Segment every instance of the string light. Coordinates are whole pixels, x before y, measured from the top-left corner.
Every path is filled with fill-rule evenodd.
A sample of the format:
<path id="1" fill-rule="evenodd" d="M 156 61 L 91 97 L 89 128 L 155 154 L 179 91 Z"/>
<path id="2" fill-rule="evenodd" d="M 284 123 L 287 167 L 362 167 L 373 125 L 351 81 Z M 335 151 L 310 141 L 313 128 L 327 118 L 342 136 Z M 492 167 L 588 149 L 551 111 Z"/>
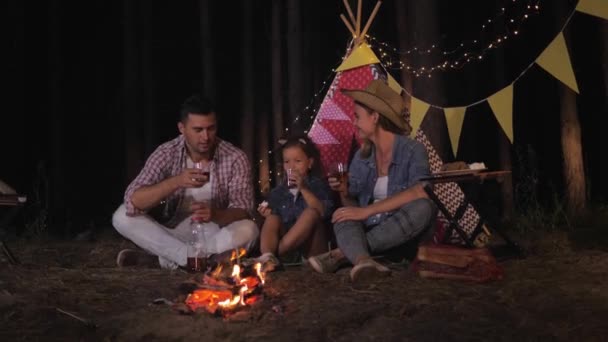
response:
<path id="1" fill-rule="evenodd" d="M 517 10 L 512 8 L 508 10 L 504 5 L 495 17 L 485 20 L 478 38 L 461 42 L 452 47 L 441 48 L 444 44 L 436 43 L 427 48 L 415 46 L 406 51 L 401 51 L 371 36 L 367 35 L 368 46 L 376 51 L 384 66 L 392 70 L 405 70 L 417 77 L 430 74 L 439 71 L 459 70 L 469 63 L 475 60 L 481 60 L 492 50 L 497 48 L 512 36 L 518 35 L 524 22 L 529 19 L 531 15 L 537 15 L 540 11 L 540 0 L 528 0 L 526 5 L 514 16 L 506 18 L 507 14 Z M 488 27 L 487 23 L 497 22 L 504 19 L 505 25 L 503 31 L 496 34 L 491 38 L 484 38 Z M 430 65 L 422 65 L 416 66 L 406 61 L 414 55 L 428 56 L 427 60 L 441 60 Z M 516 4 L 517 0 L 511 1 Z"/>
<path id="2" fill-rule="evenodd" d="M 405 51 L 401 51 L 384 42 L 379 41 L 376 37 L 365 35 L 369 47 L 377 51 L 383 68 L 388 73 L 387 69 L 396 70 L 406 70 L 416 77 L 425 76 L 432 79 L 432 74 L 437 71 L 458 70 L 474 60 L 482 60 L 489 51 L 498 47 L 506 41 L 509 37 L 518 35 L 522 25 L 532 15 L 538 14 L 540 10 L 540 0 L 528 0 L 523 13 L 503 20 L 506 24 L 503 32 L 499 32 L 493 38 L 488 40 L 483 37 L 491 26 L 491 24 L 500 20 L 512 11 L 503 6 L 494 17 L 485 20 L 481 26 L 481 31 L 477 39 L 463 41 L 455 46 L 442 48 L 446 44 L 438 43 L 432 44 L 428 47 L 415 46 Z M 331 71 L 319 89 L 300 113 L 294 119 L 291 124 L 284 127 L 284 134 L 288 134 L 291 128 L 307 116 L 310 123 L 304 127 L 311 127 L 319 108 L 315 107 L 315 103 L 319 97 L 328 90 L 328 86 L 333 86 L 335 82 L 329 82 L 336 75 L 336 68 L 346 58 L 346 54 L 341 60 Z M 421 56 L 439 56 L 446 59 L 433 65 L 426 65 L 416 66 L 404 62 L 402 57 L 409 57 L 415 54 Z M 268 187 L 262 186 L 262 177 L 257 181 L 260 186 L 260 194 L 264 188 L 271 188 L 273 184 L 273 168 L 269 166 L 267 175 Z M 275 172 L 277 177 L 281 176 L 280 166 Z M 268 150 L 269 160 L 272 155 L 275 150 Z M 511 0 L 512 5 L 520 0 Z M 308 130 L 304 130 L 303 134 L 308 134 Z M 260 159 L 259 163 L 262 165 L 264 161 Z M 352 48 L 350 41 L 348 48 Z M 328 93 L 333 90 L 329 89 Z"/>

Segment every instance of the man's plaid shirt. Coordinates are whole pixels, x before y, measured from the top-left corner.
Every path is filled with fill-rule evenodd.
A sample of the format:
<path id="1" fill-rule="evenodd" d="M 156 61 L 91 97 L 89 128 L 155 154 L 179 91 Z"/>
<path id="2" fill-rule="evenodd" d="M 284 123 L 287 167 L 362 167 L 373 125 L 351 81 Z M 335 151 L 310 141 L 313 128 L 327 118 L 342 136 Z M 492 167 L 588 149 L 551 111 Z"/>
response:
<path id="1" fill-rule="evenodd" d="M 210 165 L 210 171 L 212 175 L 212 197 L 214 208 L 241 208 L 252 214 L 254 209 L 253 190 L 250 165 L 244 152 L 233 145 L 218 138 L 217 147 Z M 127 188 L 124 199 L 128 215 L 133 216 L 145 213 L 132 205 L 131 198 L 134 192 L 139 188 L 156 184 L 168 178 L 179 175 L 185 167 L 187 155 L 184 136 L 180 136 L 159 146 L 149 157 L 140 173 Z M 160 203 L 159 210 L 152 210 L 149 214 L 163 224 L 169 227 L 175 227 L 181 218 L 176 218 L 176 213 L 183 199 L 185 190 L 180 188 Z"/>

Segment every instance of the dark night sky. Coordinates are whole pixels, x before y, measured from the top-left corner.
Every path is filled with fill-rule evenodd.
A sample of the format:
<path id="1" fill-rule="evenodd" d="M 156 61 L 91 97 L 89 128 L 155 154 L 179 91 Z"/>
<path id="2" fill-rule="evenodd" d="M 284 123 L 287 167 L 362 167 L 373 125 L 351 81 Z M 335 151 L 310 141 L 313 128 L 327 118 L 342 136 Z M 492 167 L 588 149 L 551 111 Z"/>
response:
<path id="1" fill-rule="evenodd" d="M 130 3 L 136 15 L 126 19 L 124 2 L 118 1 L 51 1 L 35 3 L 10 0 L 6 3 L 9 58 L 3 69 L 6 93 L 4 112 L 0 118 L 2 155 L 0 178 L 32 197 L 37 166 L 43 163 L 56 202 L 56 222 L 97 220 L 107 225 L 112 211 L 120 202 L 125 186 L 130 180 L 125 164 L 126 137 L 129 133 L 142 140 L 141 161 L 160 143 L 176 135 L 176 114 L 182 99 L 200 89 L 202 80 L 198 1 L 134 1 Z M 480 63 L 473 63 L 457 73 L 452 72 L 428 81 L 416 80 L 414 90 L 419 97 L 439 104 L 448 103 L 454 106 L 486 97 L 502 87 L 538 55 L 563 24 L 565 15 L 542 0 L 543 10 L 523 27 L 521 40 L 507 44 Z M 605 89 L 598 46 L 600 39 L 598 28 L 606 22 L 577 12 L 567 27 L 570 36 L 569 49 L 581 92 L 578 102 L 590 194 L 593 200 L 605 202 L 608 197 L 608 184 L 602 177 L 608 170 L 600 164 L 608 115 Z M 521 166 L 516 161 L 523 151 L 534 150 L 538 171 L 542 178 L 541 191 L 560 194 L 562 185 L 559 133 L 559 82 L 534 65 L 516 84 L 514 110 L 514 170 Z M 241 1 L 212 2 L 212 14 L 217 102 L 222 118 L 220 135 L 239 144 L 238 126 L 241 103 L 240 77 L 242 21 Z M 302 1 L 304 59 L 308 63 L 302 102 L 308 102 L 343 54 L 348 35 L 338 16 L 345 12 L 339 0 Z M 414 20 L 410 24 L 415 45 L 424 45 L 431 41 L 453 42 L 479 34 L 478 23 L 495 13 L 495 4 L 469 0 L 437 5 L 440 24 L 439 37 L 428 37 L 425 24 Z M 459 159 L 469 161 L 483 160 L 496 167 L 496 136 L 502 135 L 486 103 L 469 109 L 464 124 Z M 256 112 L 270 112 L 270 1 L 255 1 L 255 52 L 252 58 L 255 66 Z M 397 47 L 393 0 L 384 2 L 369 33 Z M 124 87 L 127 67 L 137 67 L 134 89 Z M 136 46 L 126 50 L 126 33 L 130 27 Z M 500 81 L 492 74 L 497 65 L 503 66 L 506 76 Z M 125 51 L 134 51 L 136 64 L 125 64 Z M 434 91 L 440 82 L 445 82 L 446 96 Z M 374 2 L 365 0 L 365 13 L 370 13 Z M 135 118 L 138 124 L 128 126 L 126 117 Z M 563 8 L 572 7 L 575 2 L 565 0 Z M 504 63 L 498 58 L 498 51 L 503 53 Z"/>

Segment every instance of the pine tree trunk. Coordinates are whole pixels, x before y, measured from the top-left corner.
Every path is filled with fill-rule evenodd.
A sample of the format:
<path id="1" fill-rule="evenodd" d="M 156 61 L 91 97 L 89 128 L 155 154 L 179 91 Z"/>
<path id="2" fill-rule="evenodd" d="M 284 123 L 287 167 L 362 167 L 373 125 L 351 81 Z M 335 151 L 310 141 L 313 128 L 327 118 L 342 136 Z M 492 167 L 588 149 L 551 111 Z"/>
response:
<path id="1" fill-rule="evenodd" d="M 241 75 L 242 95 L 243 96 L 242 103 L 241 138 L 241 146 L 250 161 L 253 161 L 254 149 L 254 120 L 253 116 L 254 108 L 254 104 L 253 65 L 253 17 L 253 3 L 247 0 L 243 2 L 242 13 L 243 13 L 242 40 L 243 44 L 242 49 L 242 71 Z"/>
<path id="2" fill-rule="evenodd" d="M 300 1 L 296 0 L 287 0 L 287 46 L 288 68 L 288 95 L 289 117 L 289 123 L 293 123 L 300 113 L 302 109 L 302 47 L 302 31 L 300 15 Z"/>
<path id="3" fill-rule="evenodd" d="M 586 183 L 582 147 L 582 143 L 580 122 L 578 118 L 577 99 L 577 94 L 565 85 L 560 83 L 560 115 L 561 141 L 563 157 L 564 161 L 563 166 L 563 170 L 565 185 L 565 196 L 567 212 L 571 218 L 579 217 L 585 214 L 587 204 L 586 195 Z M 566 40 L 569 44 L 569 32 L 567 28 L 563 33 Z"/>
<path id="4" fill-rule="evenodd" d="M 583 160 L 580 123 L 578 119 L 578 115 L 576 101 L 577 94 L 565 85 L 561 85 L 561 108 L 560 112 L 561 132 L 561 142 L 564 161 L 563 166 L 565 185 L 565 194 L 567 211 L 570 217 L 577 217 L 583 215 L 586 209 L 586 193 L 585 174 Z"/>
<path id="5" fill-rule="evenodd" d="M 512 177 L 505 177 L 504 181 L 499 185 L 501 186 L 502 220 L 507 221 L 512 218 L 514 207 L 514 197 Z M 498 140 L 499 148 L 499 164 L 501 170 L 512 170 L 512 148 L 511 143 L 507 137 L 503 134 L 499 134 Z"/>
<path id="6" fill-rule="evenodd" d="M 272 25 L 271 48 L 271 60 L 272 106 L 273 128 L 272 126 L 273 136 L 270 147 L 274 147 L 283 133 L 284 127 L 283 115 L 284 113 L 283 90 L 282 60 L 281 53 L 282 44 L 281 33 L 281 12 L 282 0 L 272 0 Z M 273 164 L 272 168 L 274 176 L 275 184 L 279 181 L 278 173 L 280 172 L 278 153 L 273 153 Z"/>
<path id="7" fill-rule="evenodd" d="M 440 41 L 440 36 L 439 17 L 440 9 L 437 1 L 426 1 L 422 2 L 412 1 L 407 1 L 407 6 L 406 11 L 408 19 L 406 23 L 409 37 L 409 44 L 408 48 L 411 49 L 416 46 L 423 46 L 430 41 Z M 453 160 L 451 146 L 445 119 L 443 111 L 439 112 L 431 107 L 420 126 L 442 160 L 447 163 Z M 436 77 L 433 83 L 426 87 L 418 87 L 416 91 L 423 94 L 434 93 L 438 95 L 436 98 L 445 98 L 445 92 L 444 86 L 440 81 L 442 77 Z M 407 77 L 412 79 L 411 87 L 415 86 L 417 78 L 410 72 Z M 417 60 L 413 59 L 408 62 L 422 63 L 424 59 L 417 55 Z"/>
<path id="8" fill-rule="evenodd" d="M 602 65 L 604 85 L 605 95 L 604 100 L 604 104 L 608 97 L 608 21 L 602 21 L 599 23 L 600 29 L 600 38 L 601 42 L 600 45 L 602 60 Z"/>
<path id="9" fill-rule="evenodd" d="M 263 195 L 269 194 L 270 186 L 270 173 L 269 158 L 272 156 L 268 154 L 269 147 L 269 143 L 268 139 L 270 130 L 270 123 L 268 119 L 267 111 L 263 111 L 263 113 L 259 116 L 259 120 L 256 121 L 257 125 L 257 132 L 259 132 L 258 143 L 258 152 L 259 160 L 252 160 L 253 165 L 259 164 L 258 169 L 258 178 L 257 183 L 259 192 Z M 256 179 L 254 179 L 254 186 L 256 183 Z"/>
<path id="10" fill-rule="evenodd" d="M 407 2 L 401 1 L 395 1 L 395 10 L 398 38 L 398 47 L 401 52 L 408 51 L 410 44 L 410 35 L 408 15 L 409 14 Z M 402 94 L 405 100 L 407 108 L 411 108 L 411 98 L 408 94 L 412 94 L 412 77 L 404 66 L 400 71 L 401 81 L 401 85 L 406 91 Z M 400 55 L 402 64 L 407 66 L 407 61 L 404 55 Z"/>
<path id="11" fill-rule="evenodd" d="M 137 25 L 136 21 L 137 15 L 137 10 L 135 2 L 126 0 L 123 4 L 123 26 L 124 32 L 123 51 L 124 55 L 123 60 L 123 89 L 122 98 L 124 123 L 125 149 L 125 163 L 126 167 L 125 182 L 128 184 L 137 174 L 142 164 L 142 158 L 143 152 L 141 131 L 139 130 L 140 126 L 138 99 L 138 72 L 139 68 L 138 57 L 138 44 Z"/>
<path id="12" fill-rule="evenodd" d="M 210 0 L 199 0 L 200 21 L 201 45 L 202 79 L 203 81 L 202 90 L 205 96 L 212 100 L 215 100 L 216 93 L 215 92 L 215 71 L 213 53 L 213 44 L 211 27 L 212 27 L 210 15 Z"/>
<path id="13" fill-rule="evenodd" d="M 505 177 L 504 181 L 500 183 L 502 211 L 501 212 L 503 222 L 509 221 L 512 217 L 514 208 L 514 194 L 512 177 Z M 506 134 L 502 134 L 502 128 L 498 133 L 496 138 L 498 147 L 499 159 L 499 168 L 502 170 L 512 170 L 512 145 Z M 508 61 L 505 55 L 505 49 L 501 49 L 497 51 L 494 67 L 495 84 L 499 84 L 502 87 L 506 86 L 508 82 L 505 71 L 505 66 L 508 65 Z"/>
<path id="14" fill-rule="evenodd" d="M 139 38 L 142 52 L 140 56 L 141 64 L 141 78 L 143 82 L 140 86 L 143 92 L 143 111 L 142 115 L 143 121 L 138 124 L 143 124 L 144 130 L 144 153 L 143 158 L 147 158 L 148 155 L 152 153 L 159 143 L 159 107 L 156 100 L 156 89 L 157 71 L 155 70 L 153 58 L 155 55 L 152 50 L 153 38 L 150 34 L 153 32 L 152 28 L 155 24 L 153 21 L 154 11 L 154 2 L 144 2 L 143 7 L 138 11 L 138 15 L 144 17 L 144 23 L 142 33 Z"/>
<path id="15" fill-rule="evenodd" d="M 69 171 L 66 164 L 66 147 L 64 144 L 65 127 L 66 123 L 63 99 L 63 89 L 64 85 L 62 81 L 65 76 L 65 68 L 62 47 L 62 4 L 57 1 L 49 1 L 49 25 L 48 29 L 49 35 L 49 54 L 48 58 L 49 68 L 49 112 L 51 117 L 50 138 L 51 159 L 45 168 L 50 171 L 49 185 L 50 189 L 50 203 L 49 207 L 52 223 L 61 224 L 65 223 L 66 207 L 67 207 L 66 198 L 68 194 L 66 190 L 66 174 Z"/>

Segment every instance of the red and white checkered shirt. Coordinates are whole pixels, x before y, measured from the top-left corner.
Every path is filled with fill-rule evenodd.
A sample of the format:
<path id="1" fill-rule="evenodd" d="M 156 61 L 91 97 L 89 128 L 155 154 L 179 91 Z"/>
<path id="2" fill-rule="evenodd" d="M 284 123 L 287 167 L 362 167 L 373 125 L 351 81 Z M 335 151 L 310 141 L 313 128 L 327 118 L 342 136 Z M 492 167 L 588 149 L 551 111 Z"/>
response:
<path id="1" fill-rule="evenodd" d="M 213 206 L 217 208 L 238 208 L 245 209 L 248 213 L 253 214 L 254 198 L 250 164 L 244 152 L 233 145 L 218 138 L 217 147 L 210 165 Z M 127 188 L 124 199 L 128 215 L 133 216 L 147 213 L 133 206 L 131 199 L 134 192 L 139 188 L 156 184 L 170 177 L 179 175 L 186 166 L 186 149 L 184 137 L 180 136 L 159 146 L 149 157 L 140 173 Z M 160 203 L 160 213 L 156 210 L 152 210 L 148 213 L 161 223 L 169 227 L 174 227 L 180 222 L 176 222 L 176 213 L 184 197 L 185 189 L 181 188 L 170 195 Z"/>

